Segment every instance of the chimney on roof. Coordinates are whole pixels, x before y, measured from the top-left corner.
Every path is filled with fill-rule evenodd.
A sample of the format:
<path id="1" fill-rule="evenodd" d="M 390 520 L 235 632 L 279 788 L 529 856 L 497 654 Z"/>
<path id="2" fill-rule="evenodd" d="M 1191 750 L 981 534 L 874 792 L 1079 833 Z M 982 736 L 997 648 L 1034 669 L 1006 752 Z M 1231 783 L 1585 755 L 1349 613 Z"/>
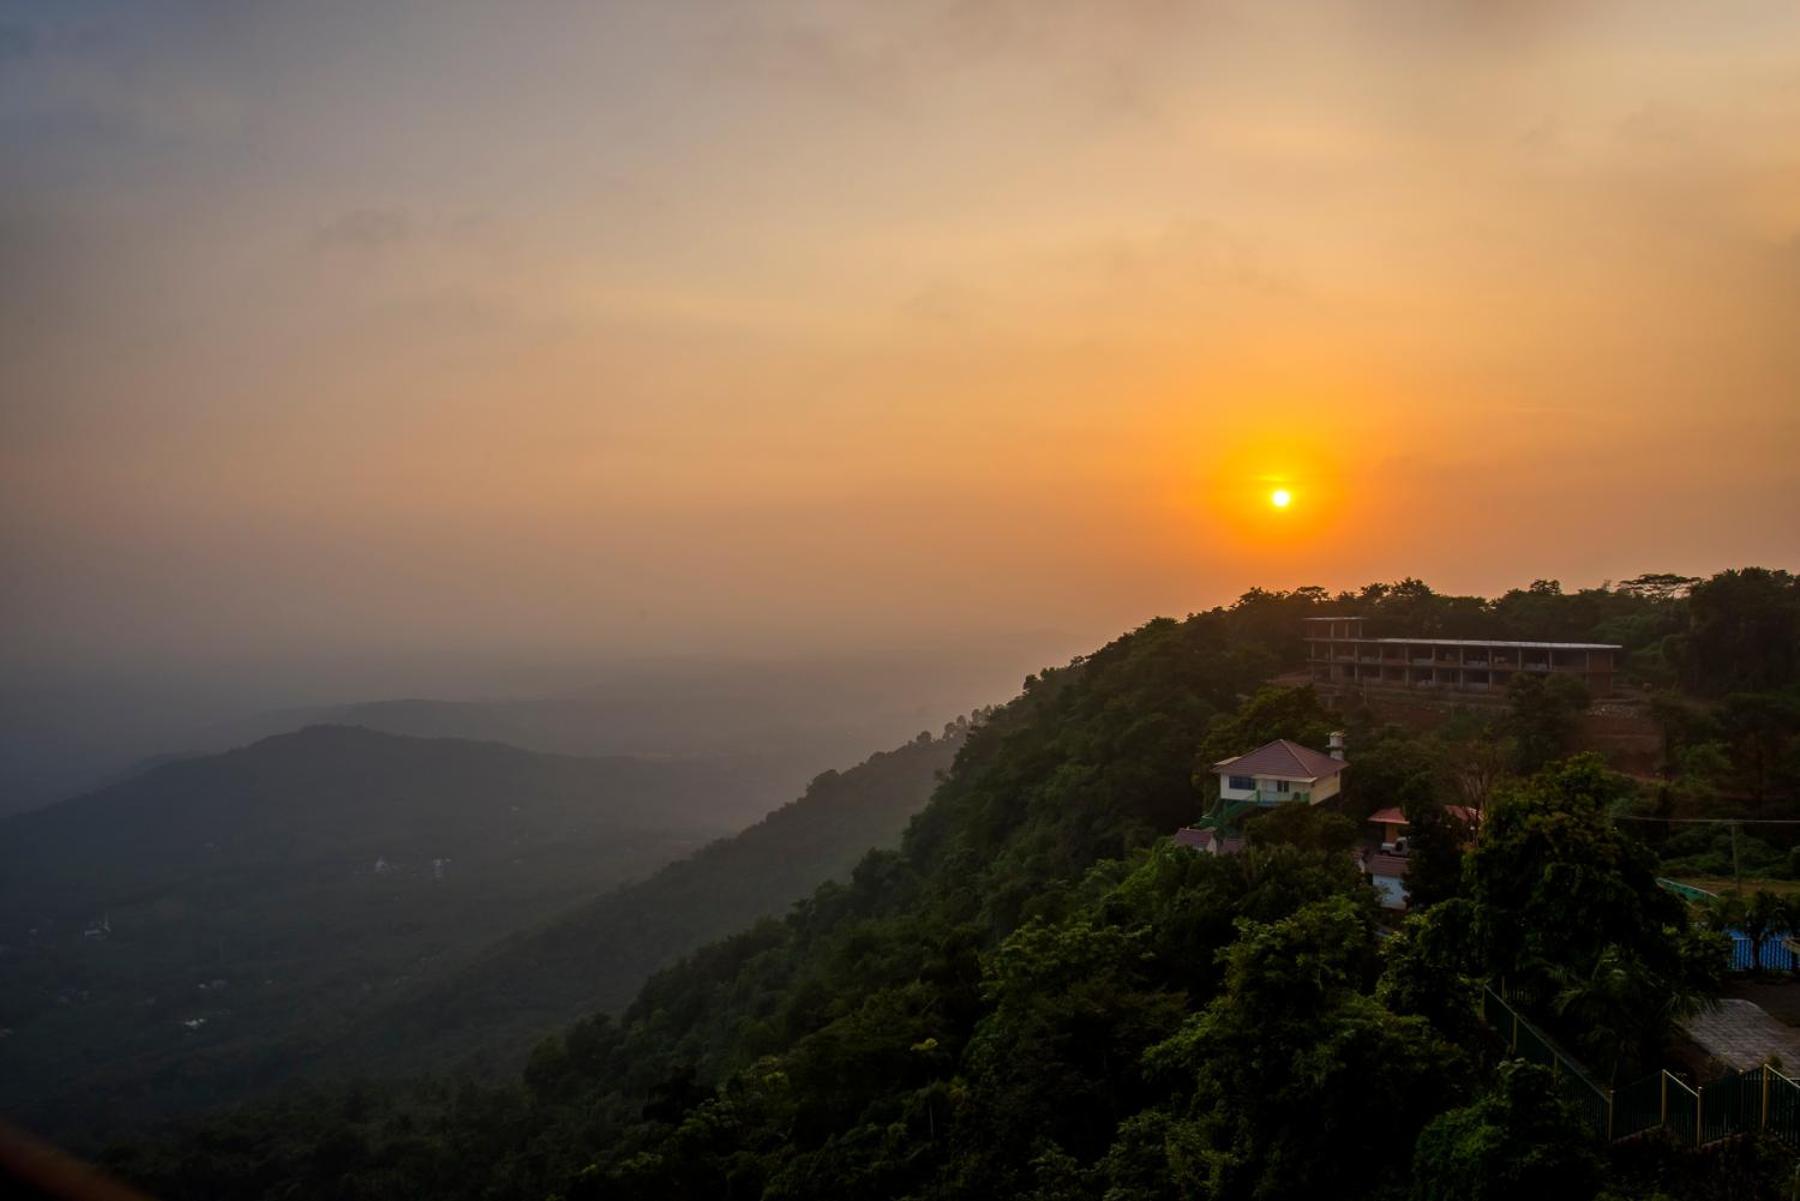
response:
<path id="1" fill-rule="evenodd" d="M 1328 740 L 1330 758 L 1341 761 L 1345 760 L 1345 732 L 1340 730 L 1330 732 Z"/>

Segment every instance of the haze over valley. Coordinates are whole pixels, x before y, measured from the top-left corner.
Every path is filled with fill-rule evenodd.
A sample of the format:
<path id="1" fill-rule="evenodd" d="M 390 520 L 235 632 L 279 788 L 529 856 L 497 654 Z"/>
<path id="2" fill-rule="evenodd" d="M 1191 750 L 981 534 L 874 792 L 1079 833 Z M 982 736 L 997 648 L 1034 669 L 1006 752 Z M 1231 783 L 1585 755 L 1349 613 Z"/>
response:
<path id="1" fill-rule="evenodd" d="M 1800 1171 L 1800 395 L 1800 6 L 1789 0 L 523 0 L 0 0 L 0 1194 L 89 1201 L 99 1172 L 161 1201 L 1312 1201 L 1785 1201 Z"/>

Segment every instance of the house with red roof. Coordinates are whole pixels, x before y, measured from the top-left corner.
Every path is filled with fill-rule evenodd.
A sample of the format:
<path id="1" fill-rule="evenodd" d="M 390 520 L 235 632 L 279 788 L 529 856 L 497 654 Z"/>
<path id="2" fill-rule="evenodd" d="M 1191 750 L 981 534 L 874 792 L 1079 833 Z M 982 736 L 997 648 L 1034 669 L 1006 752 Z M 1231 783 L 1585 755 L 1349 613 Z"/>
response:
<path id="1" fill-rule="evenodd" d="M 1362 867 L 1379 894 L 1383 908 L 1405 910 L 1408 902 L 1405 884 L 1409 863 L 1406 831 L 1411 824 L 1399 806 L 1380 808 L 1368 818 L 1368 823 L 1380 829 L 1379 847 L 1366 850 L 1360 857 Z M 1464 806 L 1448 805 L 1443 807 L 1446 813 L 1460 821 L 1471 833 L 1479 826 L 1480 812 Z"/>
<path id="2" fill-rule="evenodd" d="M 1174 842 L 1205 854 L 1232 854 L 1244 848 L 1243 821 L 1257 812 L 1283 804 L 1317 805 L 1339 796 L 1347 763 L 1344 752 L 1344 734 L 1335 731 L 1330 737 L 1330 752 L 1322 752 L 1283 738 L 1244 753 L 1210 765 L 1219 780 L 1219 799 L 1202 819 L 1174 833 Z M 1367 820 L 1380 834 L 1351 852 L 1376 890 L 1383 908 L 1399 911 L 1407 909 L 1406 875 L 1409 866 L 1407 833 L 1410 823 L 1400 806 L 1379 808 Z M 1479 811 L 1461 806 L 1445 806 L 1445 811 L 1473 831 L 1479 824 Z"/>
<path id="3" fill-rule="evenodd" d="M 1401 807 L 1391 806 L 1377 810 L 1367 819 L 1369 823 L 1379 827 L 1381 831 L 1380 846 L 1383 851 L 1405 853 L 1406 832 L 1410 824 Z M 1445 805 L 1443 810 L 1472 830 L 1479 824 L 1479 813 L 1475 809 L 1457 805 Z"/>
<path id="4" fill-rule="evenodd" d="M 1219 778 L 1221 801 L 1268 805 L 1291 802 L 1316 804 L 1338 795 L 1341 784 L 1340 776 L 1348 765 L 1343 755 L 1343 734 L 1332 733 L 1331 753 L 1320 752 L 1286 739 L 1278 739 L 1245 754 L 1216 762 L 1210 768 Z"/>
<path id="5" fill-rule="evenodd" d="M 1344 757 L 1342 733 L 1332 733 L 1330 753 L 1321 752 L 1286 739 L 1278 739 L 1246 753 L 1213 763 L 1210 769 L 1219 777 L 1219 800 L 1197 823 L 1176 833 L 1175 841 L 1204 853 L 1233 853 L 1242 847 L 1241 821 L 1255 812 L 1282 804 L 1319 804 L 1340 794 L 1342 774 L 1348 765 Z"/>

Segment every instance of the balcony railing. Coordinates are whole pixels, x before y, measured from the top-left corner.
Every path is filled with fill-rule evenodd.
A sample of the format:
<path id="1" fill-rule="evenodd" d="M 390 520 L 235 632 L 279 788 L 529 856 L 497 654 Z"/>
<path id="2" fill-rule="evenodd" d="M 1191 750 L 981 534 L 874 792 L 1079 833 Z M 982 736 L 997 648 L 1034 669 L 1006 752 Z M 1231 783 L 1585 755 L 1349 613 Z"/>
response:
<path id="1" fill-rule="evenodd" d="M 1301 790 L 1280 791 L 1257 789 L 1253 797 L 1257 803 L 1266 805 L 1283 803 L 1293 801 L 1310 803 L 1310 792 Z"/>

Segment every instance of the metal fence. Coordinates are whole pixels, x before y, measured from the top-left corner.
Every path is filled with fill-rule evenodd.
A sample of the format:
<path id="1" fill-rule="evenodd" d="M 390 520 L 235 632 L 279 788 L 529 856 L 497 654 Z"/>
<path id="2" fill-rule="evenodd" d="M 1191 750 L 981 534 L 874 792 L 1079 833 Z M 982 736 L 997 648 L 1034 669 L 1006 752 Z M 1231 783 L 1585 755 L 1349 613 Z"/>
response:
<path id="1" fill-rule="evenodd" d="M 1508 1057 L 1521 1058 L 1550 1068 L 1559 1091 L 1597 1139 L 1614 1142 L 1663 1128 L 1681 1142 L 1697 1147 L 1760 1130 L 1800 1149 L 1800 1084 L 1767 1064 L 1728 1074 L 1711 1084 L 1694 1088 L 1665 1069 L 1613 1090 L 1596 1082 L 1573 1058 L 1490 987 L 1483 989 L 1482 1015 L 1489 1028 L 1506 1041 Z"/>
<path id="2" fill-rule="evenodd" d="M 1760 956 L 1756 956 L 1753 940 L 1740 930 L 1732 929 L 1727 932 L 1732 940 L 1730 971 L 1751 971 L 1758 957 L 1762 968 L 1777 971 L 1793 971 L 1796 966 L 1795 956 L 1788 944 L 1790 936 L 1786 931 L 1776 932 L 1766 936 L 1761 946 Z"/>
<path id="3" fill-rule="evenodd" d="M 1794 932 L 1784 930 L 1772 931 L 1766 936 L 1758 954 L 1752 939 L 1741 930 L 1733 928 L 1726 931 L 1732 942 L 1729 970 L 1736 972 L 1750 971 L 1758 966 L 1767 970 L 1790 972 L 1800 968 L 1800 960 L 1790 945 Z M 1657 877 L 1656 884 L 1691 903 L 1703 906 L 1713 904 L 1720 899 L 1718 894 L 1665 877 Z"/>
<path id="4" fill-rule="evenodd" d="M 1666 1125 L 1669 1120 L 1668 1074 L 1661 1072 L 1613 1090 L 1614 1121 L 1611 1135 L 1613 1139 L 1629 1138 Z M 1691 1107 L 1692 1091 L 1688 1090 L 1689 1102 Z M 1686 1088 L 1677 1081 L 1678 1088 Z"/>
<path id="5" fill-rule="evenodd" d="M 1483 989 L 1483 1017 L 1487 1025 L 1508 1041 L 1508 1058 L 1520 1058 L 1550 1068 L 1559 1091 L 1598 1139 L 1611 1139 L 1614 1114 L 1614 1101 L 1611 1091 L 1594 1080 L 1579 1063 L 1540 1029 L 1526 1019 L 1491 986 Z"/>

